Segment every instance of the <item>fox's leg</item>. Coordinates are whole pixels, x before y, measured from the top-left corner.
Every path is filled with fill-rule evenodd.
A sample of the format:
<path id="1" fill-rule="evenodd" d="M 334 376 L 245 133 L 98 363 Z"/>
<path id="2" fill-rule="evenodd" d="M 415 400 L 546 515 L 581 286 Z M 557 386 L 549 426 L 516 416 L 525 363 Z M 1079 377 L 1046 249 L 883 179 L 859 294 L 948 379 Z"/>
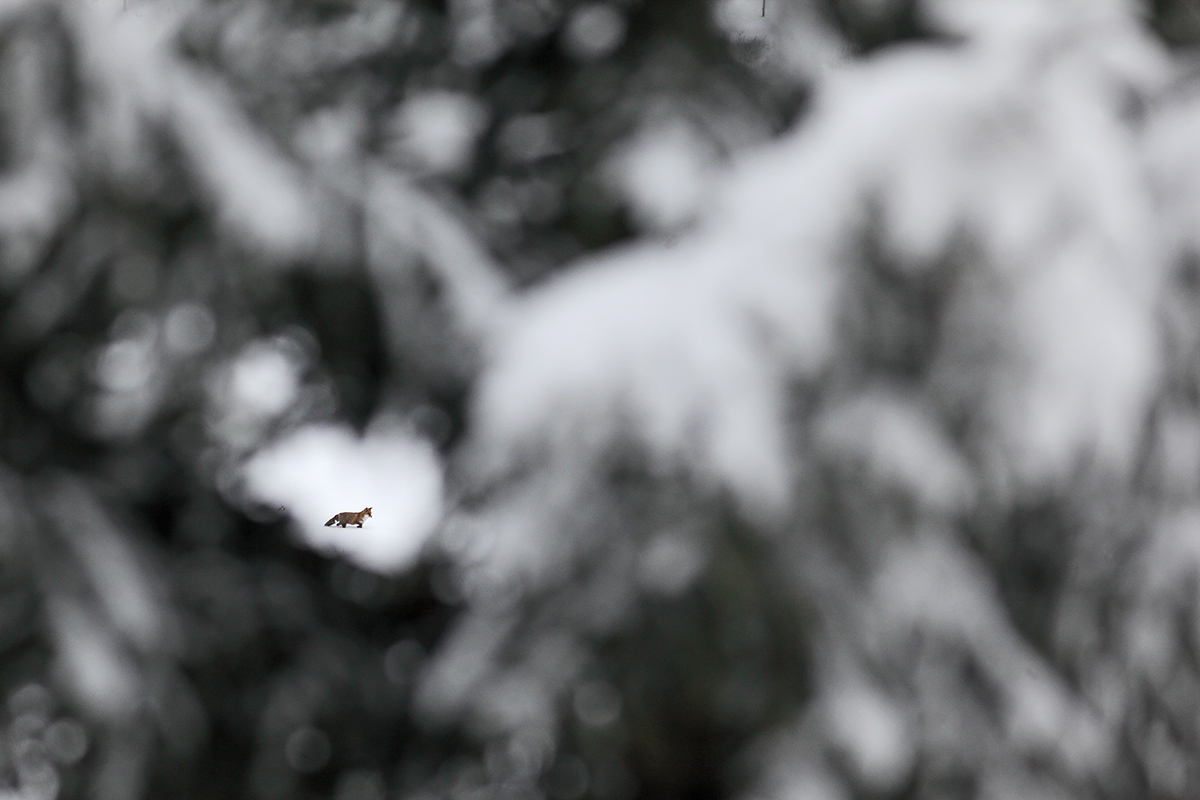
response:
<path id="1" fill-rule="evenodd" d="M 359 521 L 357 525 L 357 527 L 362 528 L 363 526 L 363 522 L 361 521 Z"/>

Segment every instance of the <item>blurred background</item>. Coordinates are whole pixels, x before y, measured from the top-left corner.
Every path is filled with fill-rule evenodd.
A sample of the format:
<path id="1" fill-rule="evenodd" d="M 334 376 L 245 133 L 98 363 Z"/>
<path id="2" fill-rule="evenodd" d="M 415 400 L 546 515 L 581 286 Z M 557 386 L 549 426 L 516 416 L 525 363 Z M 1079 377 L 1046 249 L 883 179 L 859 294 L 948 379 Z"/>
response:
<path id="1" fill-rule="evenodd" d="M 1187 0 L 7 0 L 0 16 L 0 798 L 400 800 L 740 800 L 1185 798 L 1200 796 L 1200 6 Z M 323 525 L 332 514 L 370 508 L 361 528 Z"/>

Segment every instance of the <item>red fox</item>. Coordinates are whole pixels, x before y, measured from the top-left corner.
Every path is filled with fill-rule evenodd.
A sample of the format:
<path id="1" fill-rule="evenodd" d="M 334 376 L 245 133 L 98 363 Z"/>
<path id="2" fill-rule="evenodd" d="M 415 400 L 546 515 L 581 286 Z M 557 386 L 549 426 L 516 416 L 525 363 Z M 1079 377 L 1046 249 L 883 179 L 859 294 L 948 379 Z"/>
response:
<path id="1" fill-rule="evenodd" d="M 343 528 L 356 523 L 359 528 L 363 527 L 363 521 L 364 517 L 372 517 L 372 507 L 368 507 L 359 512 L 342 512 L 335 515 L 325 523 L 326 527 L 336 524 Z"/>

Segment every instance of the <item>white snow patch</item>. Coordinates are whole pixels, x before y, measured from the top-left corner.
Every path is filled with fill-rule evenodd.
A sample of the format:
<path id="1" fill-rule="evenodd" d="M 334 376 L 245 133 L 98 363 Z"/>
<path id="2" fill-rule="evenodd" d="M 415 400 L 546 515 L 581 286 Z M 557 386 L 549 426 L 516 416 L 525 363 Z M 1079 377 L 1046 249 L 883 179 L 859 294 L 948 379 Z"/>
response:
<path id="1" fill-rule="evenodd" d="M 675 122 L 641 133 L 619 154 L 611 168 L 613 179 L 631 207 L 635 219 L 648 230 L 675 230 L 691 221 L 696 215 L 712 186 L 713 168 L 710 150 L 690 127 L 680 122 Z"/>
<path id="2" fill-rule="evenodd" d="M 855 771 L 870 787 L 885 792 L 893 792 L 908 775 L 915 756 L 915 744 L 904 718 L 895 704 L 872 688 L 857 682 L 848 682 L 833 691 L 827 700 L 825 711 L 829 734 L 833 742 L 846 753 Z"/>
<path id="3" fill-rule="evenodd" d="M 431 91 L 411 96 L 401 105 L 392 120 L 393 145 L 396 153 L 407 165 L 438 174 L 457 174 L 469 167 L 473 155 L 476 140 L 488 121 L 488 114 L 480 102 L 467 94 L 443 91 Z"/>
<path id="4" fill-rule="evenodd" d="M 284 505 L 307 544 L 319 550 L 337 552 L 362 567 L 380 573 L 396 572 L 412 565 L 442 514 L 442 466 L 432 445 L 397 427 L 375 430 L 360 439 L 347 426 L 311 425 L 253 456 L 243 469 L 251 495 L 265 503 Z M 323 525 L 335 513 L 360 510 L 371 506 L 372 516 L 364 519 L 362 528 Z"/>

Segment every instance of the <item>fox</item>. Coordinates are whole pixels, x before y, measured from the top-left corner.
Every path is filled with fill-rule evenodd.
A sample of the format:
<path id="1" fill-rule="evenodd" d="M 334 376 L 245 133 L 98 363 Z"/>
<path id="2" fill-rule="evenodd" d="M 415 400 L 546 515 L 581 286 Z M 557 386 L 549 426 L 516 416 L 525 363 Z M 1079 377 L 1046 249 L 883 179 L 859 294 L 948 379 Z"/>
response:
<path id="1" fill-rule="evenodd" d="M 356 523 L 359 528 L 363 528 L 363 521 L 364 517 L 372 517 L 372 507 L 368 507 L 358 512 L 341 512 L 335 515 L 324 524 L 327 527 L 336 524 L 343 528 Z"/>

